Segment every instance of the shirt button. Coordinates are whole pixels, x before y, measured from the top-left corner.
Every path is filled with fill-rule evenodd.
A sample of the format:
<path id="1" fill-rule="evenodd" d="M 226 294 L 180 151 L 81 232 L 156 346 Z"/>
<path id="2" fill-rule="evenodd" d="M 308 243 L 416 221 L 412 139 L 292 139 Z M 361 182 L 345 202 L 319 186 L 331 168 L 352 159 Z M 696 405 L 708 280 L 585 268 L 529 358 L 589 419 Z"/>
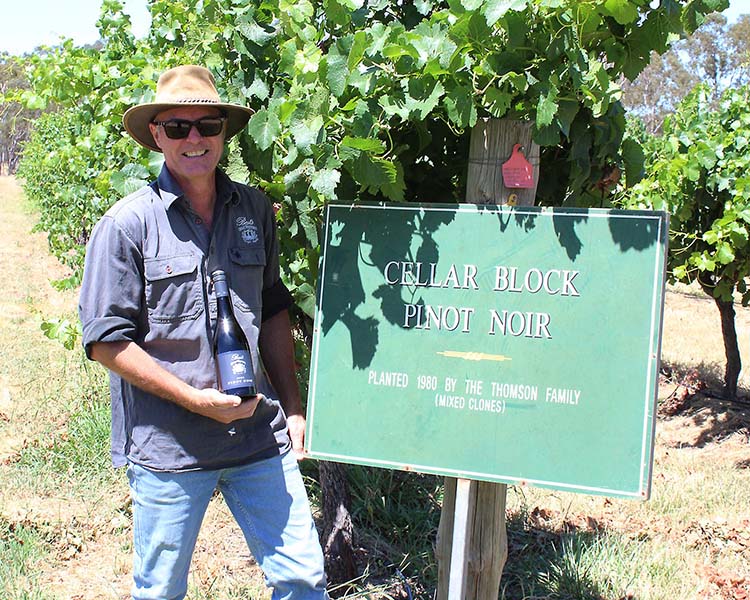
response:
<path id="1" fill-rule="evenodd" d="M 165 269 L 165 270 L 167 274 L 171 274 L 173 270 L 171 266 L 169 265 L 167 265 Z"/>
<path id="2" fill-rule="evenodd" d="M 196 224 L 200 225 L 203 222 L 201 218 L 196 217 L 195 220 L 195 224 Z"/>

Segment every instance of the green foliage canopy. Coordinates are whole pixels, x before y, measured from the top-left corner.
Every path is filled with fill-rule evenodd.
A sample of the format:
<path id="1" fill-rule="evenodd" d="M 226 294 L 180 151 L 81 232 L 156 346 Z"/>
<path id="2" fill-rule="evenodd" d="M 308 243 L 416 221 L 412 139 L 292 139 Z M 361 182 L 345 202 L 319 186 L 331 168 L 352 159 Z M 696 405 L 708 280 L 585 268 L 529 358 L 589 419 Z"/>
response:
<path id="1" fill-rule="evenodd" d="M 60 109 L 41 120 L 22 164 L 27 193 L 42 205 L 44 229 L 50 231 L 52 246 L 79 273 L 83 247 L 93 223 L 117 198 L 143 184 L 157 172 L 159 159 L 123 136 L 119 119 L 129 105 L 152 98 L 157 72 L 181 62 L 203 63 L 214 71 L 224 96 L 257 109 L 245 132 L 231 145 L 226 166 L 233 176 L 261 186 L 279 206 L 283 256 L 288 282 L 304 312 L 312 314 L 319 242 L 317 235 L 323 203 L 330 200 L 463 201 L 463 180 L 468 158 L 468 132 L 480 117 L 530 119 L 542 151 L 541 203 L 588 206 L 607 204 L 610 199 L 597 184 L 615 164 L 632 174 L 641 172 L 637 152 L 622 152 L 625 121 L 617 80 L 623 75 L 632 79 L 644 68 L 652 50 L 663 52 L 675 36 L 694 30 L 710 12 L 727 8 L 727 0 L 663 0 L 656 8 L 647 0 L 460 0 L 395 3 L 384 0 L 255 0 L 188 0 L 178 3 L 156 0 L 151 3 L 152 27 L 147 39 L 135 40 L 119 0 L 104 0 L 100 22 L 103 50 L 74 48 L 71 43 L 34 58 L 27 104 L 40 107 L 54 103 Z"/>
<path id="2" fill-rule="evenodd" d="M 671 244 L 669 256 L 669 273 L 673 280 L 689 283 L 697 281 L 717 299 L 731 302 L 735 291 L 741 292 L 743 305 L 750 303 L 750 291 L 747 286 L 747 279 L 750 275 L 750 138 L 750 84 L 724 92 L 716 109 L 711 109 L 711 90 L 705 86 L 697 86 L 680 104 L 675 113 L 665 120 L 663 136 L 649 141 L 651 159 L 647 169 L 649 175 L 632 189 L 627 204 L 632 207 L 647 207 L 671 212 Z"/>

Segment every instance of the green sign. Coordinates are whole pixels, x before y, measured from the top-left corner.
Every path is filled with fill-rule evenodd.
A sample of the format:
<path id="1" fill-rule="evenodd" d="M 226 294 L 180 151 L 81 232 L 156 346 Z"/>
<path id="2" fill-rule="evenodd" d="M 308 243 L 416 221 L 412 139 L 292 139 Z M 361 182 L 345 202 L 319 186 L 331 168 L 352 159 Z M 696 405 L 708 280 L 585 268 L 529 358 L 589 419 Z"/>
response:
<path id="1" fill-rule="evenodd" d="M 648 498 L 650 487 L 668 225 L 665 212 L 495 207 L 472 205 L 328 205 L 327 209 L 308 400 L 307 451 L 320 459 L 615 496 Z"/>

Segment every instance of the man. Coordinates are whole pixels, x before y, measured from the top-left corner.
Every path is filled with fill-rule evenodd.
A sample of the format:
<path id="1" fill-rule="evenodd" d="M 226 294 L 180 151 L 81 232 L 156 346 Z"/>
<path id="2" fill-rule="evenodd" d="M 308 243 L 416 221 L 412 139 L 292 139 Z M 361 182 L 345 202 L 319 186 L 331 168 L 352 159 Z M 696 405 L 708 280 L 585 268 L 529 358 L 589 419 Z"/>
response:
<path id="1" fill-rule="evenodd" d="M 112 405 L 112 456 L 115 466 L 127 466 L 134 511 L 134 600 L 178 600 L 186 595 L 189 565 L 204 512 L 215 489 L 221 490 L 273 592 L 273 598 L 326 599 L 323 558 L 297 462 L 303 451 L 304 419 L 294 368 L 292 339 L 288 312 L 292 298 L 280 279 L 274 214 L 268 199 L 258 191 L 233 182 L 217 167 L 226 139 L 242 130 L 252 113 L 249 108 L 221 102 L 211 73 L 199 66 L 182 66 L 166 71 L 158 81 L 155 102 L 131 107 L 124 116 L 125 129 L 138 143 L 164 154 L 164 165 L 157 181 L 116 203 L 96 225 L 88 245 L 79 308 L 87 356 L 110 369 Z M 212 344 L 217 309 L 209 274 L 218 268 L 227 273 L 235 314 L 251 345 L 258 397 L 246 401 L 218 390 Z"/>

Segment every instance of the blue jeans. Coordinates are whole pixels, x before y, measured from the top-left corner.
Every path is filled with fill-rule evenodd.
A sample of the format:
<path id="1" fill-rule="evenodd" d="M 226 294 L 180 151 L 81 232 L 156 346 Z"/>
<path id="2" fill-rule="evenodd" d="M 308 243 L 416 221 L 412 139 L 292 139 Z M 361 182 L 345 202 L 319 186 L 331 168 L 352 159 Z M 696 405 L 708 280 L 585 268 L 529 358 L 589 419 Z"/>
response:
<path id="1" fill-rule="evenodd" d="M 181 600 L 187 593 L 189 567 L 201 524 L 214 490 L 219 489 L 243 532 L 249 548 L 266 576 L 267 585 L 273 589 L 272 599 L 315 600 L 327 598 L 322 553 L 303 482 L 294 454 L 290 453 L 239 467 L 215 470 L 178 472 L 155 472 L 132 463 L 128 467 L 134 515 L 134 582 L 132 594 L 134 600 Z"/>

